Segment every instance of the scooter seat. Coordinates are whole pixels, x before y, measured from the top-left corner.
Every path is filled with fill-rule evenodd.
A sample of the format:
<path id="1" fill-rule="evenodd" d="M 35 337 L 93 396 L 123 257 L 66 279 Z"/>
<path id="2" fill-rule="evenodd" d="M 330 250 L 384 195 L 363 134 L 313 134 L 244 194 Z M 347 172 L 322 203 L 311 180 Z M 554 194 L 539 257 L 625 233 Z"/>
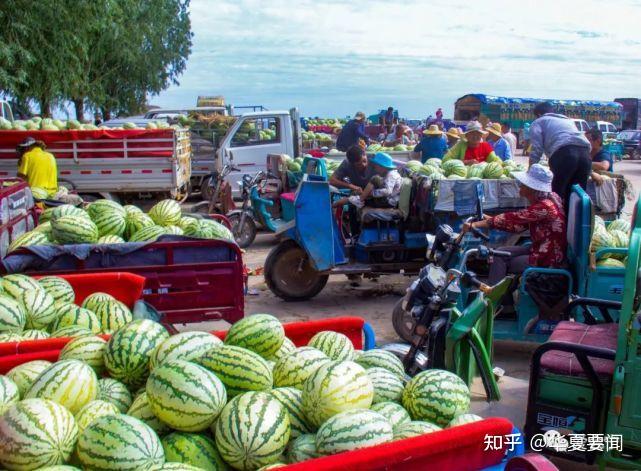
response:
<path id="1" fill-rule="evenodd" d="M 550 342 L 563 342 L 575 344 L 616 350 L 617 344 L 618 324 L 612 323 L 589 325 L 577 322 L 562 321 L 557 324 L 549 338 Z M 573 353 L 552 350 L 544 353 L 541 359 L 541 368 L 548 372 L 572 376 L 585 376 L 583 369 Z M 590 362 L 598 375 L 604 377 L 612 377 L 614 370 L 614 361 L 596 358 L 589 358 Z"/>
<path id="2" fill-rule="evenodd" d="M 288 193 L 282 193 L 280 196 L 281 199 L 287 201 L 292 202 L 292 204 L 295 200 L 295 192 L 290 192 Z"/>
<path id="3" fill-rule="evenodd" d="M 404 216 L 402 211 L 396 208 L 376 208 L 364 206 L 361 211 L 361 219 L 363 223 L 370 223 L 378 221 L 389 222 L 400 221 L 404 219 Z"/>

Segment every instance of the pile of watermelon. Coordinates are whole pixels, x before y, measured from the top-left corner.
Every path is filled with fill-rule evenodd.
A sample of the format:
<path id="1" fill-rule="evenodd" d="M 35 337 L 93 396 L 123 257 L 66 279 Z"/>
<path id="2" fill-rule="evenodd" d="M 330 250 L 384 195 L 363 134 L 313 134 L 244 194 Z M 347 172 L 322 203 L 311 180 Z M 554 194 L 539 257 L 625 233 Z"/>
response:
<path id="1" fill-rule="evenodd" d="M 161 325 L 149 320 L 137 320 L 120 328 L 98 350 L 89 335 L 77 338 L 64 348 L 74 350 L 74 355 L 63 355 L 57 363 L 34 361 L 16 367 L 0 378 L 0 464 L 9 470 L 69 465 L 67 469 L 256 470 L 367 447 L 435 431 L 482 419 L 468 412 L 471 394 L 463 381 L 448 371 L 428 370 L 407 381 L 400 361 L 391 353 L 381 350 L 357 351 L 345 335 L 327 330 L 316 334 L 306 346 L 298 348 L 285 336 L 281 323 L 272 315 L 256 314 L 233 325 L 223 341 L 206 332 L 184 332 L 170 337 Z"/>
<path id="2" fill-rule="evenodd" d="M 133 321 L 133 314 L 127 306 L 107 293 L 96 292 L 88 296 L 80 306 L 75 304 L 75 294 L 73 288 L 65 279 L 53 275 L 36 279 L 20 274 L 10 274 L 0 279 L 0 342 L 9 342 L 27 340 L 36 340 L 50 338 L 92 336 L 111 333 Z M 100 337 L 93 337 L 95 344 L 99 345 L 104 342 Z"/>
<path id="3" fill-rule="evenodd" d="M 183 215 L 179 203 L 174 200 L 169 199 L 158 202 L 146 213 L 136 206 L 130 205 L 123 206 L 111 200 L 102 199 L 91 203 L 84 209 L 67 204 L 45 210 L 40 217 L 38 226 L 14 240 L 9 247 L 8 253 L 24 246 L 56 244 L 62 245 L 71 244 L 112 244 L 128 242 L 152 242 L 162 235 L 171 234 L 210 239 L 225 239 L 233 241 L 233 235 L 225 226 L 213 220 Z"/>
<path id="4" fill-rule="evenodd" d="M 627 248 L 629 245 L 629 241 L 631 226 L 629 221 L 620 218 L 610 222 L 607 225 L 601 217 L 595 216 L 594 223 L 594 227 L 591 244 L 592 251 L 596 252 L 601 249 L 608 248 Z M 625 268 L 627 259 L 627 253 L 614 253 L 602 252 L 598 257 L 597 262 L 597 266 L 602 267 L 621 268 Z"/>
<path id="5" fill-rule="evenodd" d="M 522 165 L 510 160 L 504 162 L 498 157 L 490 161 L 471 165 L 466 165 L 460 160 L 452 159 L 443 161 L 437 158 L 430 158 L 423 164 L 417 161 L 409 161 L 406 165 L 407 170 L 412 173 L 429 177 L 434 180 L 447 179 L 509 179 L 513 178 L 512 173 L 526 170 Z"/>

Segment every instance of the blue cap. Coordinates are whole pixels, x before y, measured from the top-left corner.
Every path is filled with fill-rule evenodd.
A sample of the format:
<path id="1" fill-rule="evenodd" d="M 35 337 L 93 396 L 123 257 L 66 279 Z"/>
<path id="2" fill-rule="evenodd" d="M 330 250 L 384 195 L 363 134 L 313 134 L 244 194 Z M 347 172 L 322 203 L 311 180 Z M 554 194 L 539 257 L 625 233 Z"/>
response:
<path id="1" fill-rule="evenodd" d="M 370 163 L 376 164 L 382 167 L 390 169 L 395 169 L 396 167 L 390 155 L 386 153 L 382 152 L 377 152 L 373 157 L 369 159 Z"/>

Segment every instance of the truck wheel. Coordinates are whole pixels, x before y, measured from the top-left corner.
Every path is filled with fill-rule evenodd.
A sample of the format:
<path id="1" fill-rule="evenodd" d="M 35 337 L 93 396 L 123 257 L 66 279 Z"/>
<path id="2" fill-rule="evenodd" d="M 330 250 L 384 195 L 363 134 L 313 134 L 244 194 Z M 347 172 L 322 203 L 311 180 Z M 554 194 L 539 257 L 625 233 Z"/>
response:
<path id="1" fill-rule="evenodd" d="M 208 177 L 203 179 L 200 185 L 200 191 L 201 199 L 205 201 L 209 202 L 212 195 L 211 195 L 214 189 L 210 186 L 210 183 L 211 177 Z"/>
<path id="2" fill-rule="evenodd" d="M 328 280 L 328 275 L 323 275 L 314 269 L 305 251 L 294 240 L 287 240 L 280 243 L 269 252 L 265 264 L 265 280 L 268 287 L 275 295 L 286 301 L 302 301 L 312 298 L 324 288 Z"/>
<path id="3" fill-rule="evenodd" d="M 235 213 L 228 216 L 231 226 L 231 231 L 238 246 L 242 248 L 246 248 L 250 246 L 256 238 L 257 230 L 254 220 L 250 216 L 246 216 L 242 230 L 240 230 L 241 213 Z"/>
<path id="4" fill-rule="evenodd" d="M 412 342 L 413 338 L 412 332 L 414 327 L 415 321 L 409 312 L 405 311 L 402 306 L 403 298 L 402 298 L 394 305 L 392 320 L 394 330 L 400 338 L 407 342 Z"/>

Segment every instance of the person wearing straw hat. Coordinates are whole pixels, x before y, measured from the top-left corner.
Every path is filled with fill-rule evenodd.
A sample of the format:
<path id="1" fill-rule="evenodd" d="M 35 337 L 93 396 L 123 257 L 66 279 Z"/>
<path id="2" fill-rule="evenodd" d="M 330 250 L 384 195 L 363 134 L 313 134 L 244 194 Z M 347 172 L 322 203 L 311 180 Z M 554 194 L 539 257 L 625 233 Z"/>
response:
<path id="1" fill-rule="evenodd" d="M 351 146 L 359 144 L 360 140 L 364 141 L 365 145 L 369 144 L 369 138 L 365 132 L 365 122 L 366 118 L 363 112 L 359 111 L 355 115 L 353 119 L 348 121 L 343 127 L 337 139 L 336 147 L 339 151 L 346 152 Z"/>
<path id="2" fill-rule="evenodd" d="M 520 246 L 502 247 L 498 250 L 510 252 L 511 257 L 495 257 L 489 272 L 488 283 L 494 285 L 504 278 L 507 274 L 521 274 L 528 266 L 551 268 L 559 268 L 564 266 L 567 246 L 566 221 L 562 199 L 552 191 L 553 173 L 541 164 L 532 164 L 527 172 L 514 172 L 513 176 L 520 184 L 520 195 L 529 201 L 530 205 L 522 210 L 504 213 L 494 216 L 484 216 L 484 220 L 464 224 L 463 231 L 467 232 L 472 228 L 490 228 L 509 232 L 518 233 L 529 230 L 532 243 L 530 247 Z M 507 304 L 510 304 L 511 296 L 507 296 Z"/>
<path id="3" fill-rule="evenodd" d="M 18 164 L 17 176 L 25 180 L 33 188 L 40 188 L 46 191 L 49 197 L 53 196 L 58 192 L 57 165 L 54 155 L 46 151 L 46 146 L 43 142 L 32 137 L 27 137 L 23 142 L 18 145 L 17 152 L 19 157 Z"/>
<path id="4" fill-rule="evenodd" d="M 421 162 L 424 163 L 430 158 L 437 158 L 442 159 L 448 149 L 446 142 L 443 136 L 443 133 L 436 124 L 431 124 L 427 129 L 423 131 L 423 137 L 419 143 L 414 148 L 414 152 L 421 152 Z"/>
<path id="5" fill-rule="evenodd" d="M 443 158 L 443 162 L 454 159 L 461 160 L 468 165 L 489 161 L 499 161 L 490 143 L 483 141 L 487 133 L 480 122 L 476 121 L 470 121 L 467 125 L 464 134 L 464 139 L 462 139 L 447 152 Z"/>
<path id="6" fill-rule="evenodd" d="M 453 146 L 459 142 L 463 133 L 462 129 L 458 127 L 451 127 L 445 134 L 446 138 L 447 136 L 447 141 L 448 149 L 453 147 Z"/>
<path id="7" fill-rule="evenodd" d="M 500 123 L 492 123 L 486 128 L 487 134 L 487 140 L 493 147 L 495 154 L 504 161 L 511 160 L 513 156 L 512 155 L 511 148 L 509 144 L 502 134 L 502 129 Z"/>

